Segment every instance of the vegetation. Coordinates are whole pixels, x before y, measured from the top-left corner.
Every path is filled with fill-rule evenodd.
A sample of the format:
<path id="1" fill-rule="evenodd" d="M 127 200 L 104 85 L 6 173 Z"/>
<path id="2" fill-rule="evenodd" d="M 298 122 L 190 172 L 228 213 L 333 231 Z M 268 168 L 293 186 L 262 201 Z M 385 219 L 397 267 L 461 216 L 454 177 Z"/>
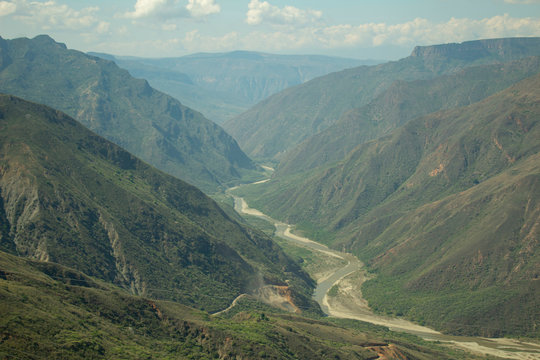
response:
<path id="1" fill-rule="evenodd" d="M 241 188 L 251 205 L 288 222 L 312 238 L 357 255 L 368 264 L 371 274 L 361 290 L 375 311 L 408 318 L 452 334 L 540 338 L 538 302 L 540 295 L 540 142 L 540 81 L 538 57 L 498 66 L 471 66 L 539 55 L 539 38 L 488 40 L 415 49 L 409 58 L 375 67 L 362 67 L 327 76 L 274 96 L 245 116 L 257 120 L 238 131 L 243 120 L 231 122 L 253 154 L 273 163 L 301 138 L 328 128 L 319 138 L 293 154 L 296 163 L 307 154 L 305 164 L 294 169 L 285 162 L 270 182 Z M 325 318 L 311 296 L 317 278 L 322 278 L 340 259 L 321 261 L 320 253 L 282 242 L 283 249 L 272 240 L 273 226 L 255 217 L 246 217 L 250 227 L 235 213 L 226 194 L 213 194 L 219 205 L 196 188 L 149 165 L 87 129 L 63 112 L 9 95 L 0 95 L 0 358 L 33 358 L 360 359 L 388 358 L 461 359 L 475 356 L 357 321 Z M 240 181 L 256 180 L 261 173 L 221 129 L 178 102 L 152 89 L 145 81 L 133 79 L 113 63 L 67 49 L 44 35 L 33 39 L 0 40 L 0 89 L 60 107 L 99 133 L 129 149 L 137 149 L 146 160 L 175 175 L 188 178 L 212 192 Z M 283 290 L 301 313 L 293 315 L 261 303 L 254 294 L 262 288 Z M 274 110 L 275 121 L 259 125 Z M 348 109 L 356 109 L 331 126 Z M 333 287 L 329 295 L 339 295 L 339 287 Z M 287 134 L 272 131 L 283 125 Z M 369 127 L 376 119 L 383 128 Z M 342 144 L 333 139 L 342 131 Z M 522 77 L 526 79 L 499 92 Z"/>
<path id="2" fill-rule="evenodd" d="M 358 145 L 382 136 L 401 126 L 412 119 L 442 110 L 462 107 L 477 102 L 518 82 L 540 72 L 540 57 L 530 57 L 503 64 L 476 66 L 469 67 L 452 74 L 425 80 L 409 81 L 397 81 L 365 106 L 348 111 L 330 127 L 306 140 L 284 156 L 276 170 L 276 177 L 302 171 L 341 160 Z"/>
<path id="3" fill-rule="evenodd" d="M 486 40 L 416 48 L 410 56 L 401 60 L 374 66 L 363 66 L 334 73 L 314 79 L 306 83 L 283 91 L 261 102 L 246 112 L 226 122 L 223 127 L 232 134 L 246 153 L 254 159 L 280 159 L 300 143 L 332 125 L 347 111 L 367 105 L 371 101 L 397 81 L 408 81 L 429 79 L 446 74 L 450 74 L 469 66 L 506 62 L 540 54 L 540 38 L 514 38 L 506 39 Z"/>
<path id="4" fill-rule="evenodd" d="M 3 250 L 26 257 L 60 263 L 125 288 L 136 294 L 177 301 L 213 312 L 226 308 L 235 297 L 244 292 L 250 292 L 262 284 L 290 285 L 298 302 L 318 308 L 310 299 L 314 282 L 270 238 L 233 220 L 217 204 L 191 185 L 163 173 L 142 162 L 117 146 L 92 133 L 63 113 L 4 94 L 0 99 L 0 186 L 2 198 L 0 216 L 0 244 Z"/>
<path id="5" fill-rule="evenodd" d="M 285 253 L 302 266 L 302 267 L 313 279 L 318 280 L 333 272 L 337 268 L 347 265 L 347 261 L 339 258 L 330 257 L 317 251 L 304 246 L 298 245 L 289 241 L 276 237 L 275 240 L 285 252 Z"/>
<path id="6" fill-rule="evenodd" d="M 159 169 L 193 184 L 207 192 L 215 192 L 238 182 L 242 177 L 256 173 L 256 166 L 240 149 L 235 141 L 218 126 L 205 118 L 199 113 L 184 106 L 178 101 L 154 89 L 144 80 L 135 79 L 112 62 L 67 49 L 65 45 L 54 42 L 50 37 L 44 35 L 31 39 L 0 40 L 0 92 L 15 95 L 31 101 L 44 104 L 65 112 L 93 131 L 122 147 Z"/>
<path id="7" fill-rule="evenodd" d="M 375 279 L 367 282 L 365 295 L 372 306 L 384 312 L 399 313 L 439 329 L 460 334 L 539 336 L 537 325 L 540 314 L 537 310 L 540 289 L 537 285 L 540 274 L 540 254 L 538 245 L 539 153 L 540 76 L 535 75 L 484 100 L 463 108 L 439 112 L 415 119 L 385 136 L 358 146 L 341 162 L 287 177 L 276 176 L 273 180 L 244 190 L 252 205 L 279 219 L 292 223 L 304 224 L 302 230 L 334 233 L 327 241 L 334 247 L 347 249 L 360 257 L 377 275 Z"/>
<path id="8" fill-rule="evenodd" d="M 321 358 L 344 359 L 370 359 L 383 349 L 392 349 L 394 354 L 412 356 L 418 359 L 442 358 L 451 359 L 476 358 L 470 355 L 450 351 L 437 345 L 425 343 L 416 338 L 392 333 L 386 329 L 353 322 L 339 324 L 281 314 L 264 308 L 240 311 L 227 317 L 215 316 L 175 303 L 133 296 L 109 284 L 57 264 L 27 260 L 0 252 L 0 350 L 0 357 L 9 359 L 69 358 L 74 359 L 101 358 L 204 359 L 235 359 L 239 358 L 260 359 L 296 359 Z"/>

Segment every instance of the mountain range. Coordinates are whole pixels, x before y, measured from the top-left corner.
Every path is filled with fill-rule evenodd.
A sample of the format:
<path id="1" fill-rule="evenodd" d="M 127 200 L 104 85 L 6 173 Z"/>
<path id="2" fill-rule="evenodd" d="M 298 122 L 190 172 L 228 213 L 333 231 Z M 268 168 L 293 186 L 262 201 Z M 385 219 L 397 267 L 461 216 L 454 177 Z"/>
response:
<path id="1" fill-rule="evenodd" d="M 248 225 L 225 204 L 218 204 L 203 192 L 227 198 L 221 190 L 239 183 L 260 180 L 262 171 L 220 126 L 117 66 L 113 61 L 68 49 L 45 35 L 30 39 L 0 40 L 0 93 L 0 137 L 0 358 L 262 358 L 279 359 L 318 358 L 349 359 L 476 359 L 475 355 L 361 322 L 325 317 L 311 296 L 317 283 L 265 233 Z M 478 336 L 539 338 L 540 255 L 540 37 L 476 41 L 415 48 L 407 59 L 373 66 L 362 66 L 323 76 L 278 92 L 225 124 L 252 157 L 278 165 L 270 180 L 240 187 L 237 191 L 255 208 L 296 226 L 296 231 L 329 246 L 357 255 L 366 265 L 367 277 L 360 290 L 374 311 L 408 319 L 446 333 Z M 329 60 L 309 57 L 278 57 L 257 53 L 237 52 L 228 54 L 201 54 L 179 59 L 114 59 L 165 82 L 170 77 L 201 94 L 229 93 L 215 101 L 233 111 L 288 84 L 284 79 L 305 74 Z M 261 288 L 274 290 L 281 300 L 263 299 Z M 293 305 L 295 314 L 270 305 L 280 301 Z M 243 65 L 228 78 L 224 75 L 235 63 Z M 272 62 L 283 77 L 272 78 Z M 307 67 L 300 71 L 287 61 Z"/>
<path id="2" fill-rule="evenodd" d="M 31 39 L 22 38 L 11 40 L 0 39 L 0 92 L 7 93 L 50 106 L 65 112 L 92 130 L 126 149 L 159 169 L 189 182 L 208 192 L 214 192 L 237 182 L 244 176 L 255 173 L 257 167 L 242 151 L 234 140 L 220 127 L 197 112 L 184 106 L 177 100 L 153 89 L 146 80 L 136 79 L 112 62 L 72 50 L 44 35 Z"/>
<path id="3" fill-rule="evenodd" d="M 444 331 L 489 336 L 516 334 L 537 337 L 540 260 L 539 233 L 540 127 L 540 75 L 536 74 L 471 105 L 436 112 L 415 118 L 385 135 L 357 146 L 341 161 L 287 176 L 276 176 L 269 182 L 244 191 L 252 205 L 280 219 L 295 223 L 310 235 L 337 248 L 349 250 L 367 262 L 375 278 L 363 285 L 363 292 L 373 308 L 396 315 L 402 315 Z M 417 100 L 421 105 L 424 100 L 421 95 Z"/>
<path id="4" fill-rule="evenodd" d="M 461 107 L 477 102 L 522 80 L 540 72 L 540 57 L 528 57 L 523 59 L 501 64 L 472 66 L 451 74 L 426 80 L 406 81 L 397 81 L 366 105 L 346 112 L 331 126 L 306 140 L 290 151 L 281 159 L 275 175 L 295 173 L 341 160 L 352 150 L 360 144 L 384 135 L 413 119 L 436 111 Z"/>
<path id="5" fill-rule="evenodd" d="M 94 53 L 89 54 L 111 60 L 130 72 L 134 77 L 147 79 L 153 87 L 178 99 L 184 104 L 203 113 L 207 117 L 220 124 L 245 111 L 252 106 L 271 95 L 289 87 L 300 84 L 319 76 L 357 66 L 377 63 L 377 61 L 348 59 L 335 57 L 308 55 L 282 55 L 245 51 L 236 51 L 227 53 L 201 53 L 175 58 L 141 58 Z"/>
<path id="6" fill-rule="evenodd" d="M 330 357 L 336 359 L 370 359 L 383 355 L 390 358 L 443 359 L 477 358 L 472 355 L 391 332 L 385 328 L 358 322 L 323 319 L 310 297 L 314 282 L 265 235 L 229 218 L 216 203 L 194 187 L 147 165 L 119 147 L 93 133 L 62 112 L 9 95 L 0 95 L 0 357 L 32 360 L 37 357 L 82 359 L 93 358 L 249 358 L 288 359 Z M 263 304 L 252 291 L 263 285 L 285 287 L 291 300 L 307 317 L 287 313 Z M 225 309 L 240 292 L 235 308 L 221 315 L 210 316 L 208 312 Z"/>
<path id="7" fill-rule="evenodd" d="M 61 112 L 8 95 L 1 95 L 0 100 L 1 149 L 0 168 L 0 245 L 3 251 L 38 260 L 62 264 L 126 289 L 134 294 L 172 300 L 211 311 L 223 310 L 238 295 L 256 289 L 260 284 L 291 285 L 309 305 L 313 281 L 265 235 L 245 227 L 227 216 L 216 203 L 194 187 L 147 165 L 119 147 L 101 138 Z"/>
<path id="8" fill-rule="evenodd" d="M 469 66 L 505 62 L 531 56 L 540 56 L 540 38 L 512 38 L 474 41 L 457 44 L 448 44 L 415 48 L 409 57 L 396 61 L 389 62 L 374 66 L 363 66 L 345 70 L 317 78 L 300 85 L 285 90 L 261 102 L 244 113 L 224 123 L 224 128 L 237 140 L 244 151 L 254 159 L 279 161 L 301 142 L 331 126 L 346 112 L 366 105 L 397 81 L 427 80 L 441 75 L 450 74 Z"/>

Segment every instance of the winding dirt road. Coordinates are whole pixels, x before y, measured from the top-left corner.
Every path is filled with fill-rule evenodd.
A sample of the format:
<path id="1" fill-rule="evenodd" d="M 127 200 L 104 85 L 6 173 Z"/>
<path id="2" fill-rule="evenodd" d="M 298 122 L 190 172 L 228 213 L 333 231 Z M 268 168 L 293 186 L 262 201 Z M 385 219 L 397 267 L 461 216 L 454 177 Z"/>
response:
<path id="1" fill-rule="evenodd" d="M 485 355 L 491 355 L 509 359 L 540 360 L 540 344 L 524 342 L 512 339 L 499 339 L 472 337 L 454 336 L 445 335 L 432 329 L 422 326 L 400 318 L 392 318 L 379 315 L 372 312 L 367 303 L 361 296 L 359 289 L 365 278 L 364 264 L 353 255 L 333 250 L 324 245 L 291 233 L 291 225 L 276 220 L 256 209 L 250 208 L 244 199 L 231 194 L 234 199 L 234 208 L 240 214 L 252 215 L 273 223 L 276 229 L 275 235 L 291 242 L 305 246 L 329 256 L 346 260 L 348 264 L 336 268 L 331 275 L 319 282 L 314 292 L 314 298 L 326 314 L 336 317 L 354 319 L 385 326 L 394 331 L 411 333 L 429 341 L 441 341 L 469 351 Z M 344 297 L 329 297 L 328 292 L 335 285 L 339 286 L 340 292 L 345 293 Z M 353 282 L 346 278 L 354 274 L 360 278 Z M 264 180 L 256 183 L 262 183 L 269 180 Z"/>

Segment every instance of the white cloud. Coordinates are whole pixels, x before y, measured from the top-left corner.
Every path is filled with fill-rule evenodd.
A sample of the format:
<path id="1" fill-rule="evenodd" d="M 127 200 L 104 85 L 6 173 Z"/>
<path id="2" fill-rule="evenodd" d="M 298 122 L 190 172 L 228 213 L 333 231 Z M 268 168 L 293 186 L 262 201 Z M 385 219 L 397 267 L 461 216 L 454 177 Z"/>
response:
<path id="1" fill-rule="evenodd" d="M 416 19 L 412 21 L 396 25 L 376 24 L 352 28 L 347 34 L 365 38 L 371 38 L 374 46 L 385 44 L 399 45 L 432 44 L 463 41 L 477 39 L 523 36 L 540 36 L 540 18 L 513 18 L 508 15 L 503 15 L 483 19 L 475 20 L 464 18 L 460 19 L 452 18 L 444 23 L 434 23 L 425 19 Z M 339 42 L 339 37 L 334 37 L 332 41 Z M 356 43 L 367 43 L 364 41 Z"/>
<path id="2" fill-rule="evenodd" d="M 465 41 L 479 39 L 519 36 L 540 36 L 540 18 L 514 18 L 507 15 L 476 20 L 463 18 L 453 18 L 443 22 L 434 22 L 421 18 L 397 24 L 377 23 L 369 23 L 357 25 L 345 24 L 330 26 L 316 24 L 294 28 L 274 28 L 274 31 L 267 31 L 261 27 L 247 33 L 233 31 L 217 35 L 199 30 L 192 30 L 179 37 L 144 40 L 136 42 L 130 41 L 112 43 L 107 41 L 92 50 L 134 55 L 146 56 L 150 53 L 162 56 L 176 56 L 181 53 L 228 51 L 236 49 L 247 49 L 256 51 L 297 53 L 306 52 L 331 52 L 335 49 L 355 49 L 398 46 L 410 50 L 416 45 L 426 45 Z M 159 29 L 174 30 L 175 26 L 165 23 Z M 126 27 L 123 31 L 129 31 Z"/>
<path id="3" fill-rule="evenodd" d="M 55 1 L 48 1 L 44 2 L 21 0 L 15 0 L 10 3 L 6 2 L 0 2 L 0 9 L 11 6 L 3 4 L 13 4 L 12 13 L 14 18 L 27 24 L 33 27 L 45 30 L 81 30 L 96 31 L 102 33 L 108 31 L 109 22 L 100 21 L 96 14 L 100 9 L 97 7 L 88 7 L 80 10 L 76 10 L 64 4 L 59 4 Z"/>
<path id="4" fill-rule="evenodd" d="M 15 3 L 10 2 L 6 1 L 0 1 L 0 17 L 3 16 L 5 16 L 11 14 L 15 12 L 17 7 Z"/>
<path id="5" fill-rule="evenodd" d="M 124 15 L 127 17 L 136 19 L 146 17 L 152 16 L 163 13 L 166 13 L 166 8 L 171 7 L 171 1 L 167 0 L 137 0 L 134 6 L 134 12 L 128 12 Z"/>
<path id="6" fill-rule="evenodd" d="M 217 13 L 221 11 L 220 5 L 216 4 L 214 0 L 189 0 L 189 2 L 186 6 L 186 8 L 190 13 L 194 17 L 201 17 Z"/>
<path id="7" fill-rule="evenodd" d="M 458 19 L 454 18 L 442 23 L 437 23 L 421 18 L 398 24 L 376 23 L 369 23 L 357 25 L 344 24 L 331 26 L 305 26 L 292 31 L 288 28 L 270 32 L 256 31 L 239 38 L 239 46 L 245 48 L 270 51 L 302 51 L 306 49 L 366 48 L 370 47 L 387 46 L 413 47 L 417 45 L 428 45 L 480 39 L 523 36 L 540 36 L 540 18 L 514 18 L 506 15 L 476 20 L 464 18 Z"/>
<path id="8" fill-rule="evenodd" d="M 260 24 L 264 21 L 273 24 L 279 24 L 302 25 L 314 23 L 321 19 L 322 15 L 322 11 L 312 10 L 305 10 L 290 6 L 286 6 L 282 8 L 272 5 L 266 1 L 251 0 L 248 6 L 248 11 L 246 15 L 246 22 L 251 25 L 256 25 Z"/>
<path id="9" fill-rule="evenodd" d="M 125 13 L 125 17 L 134 19 L 151 18 L 166 19 L 196 17 L 202 17 L 220 12 L 220 6 L 214 2 L 216 0 L 189 0 L 188 4 L 184 6 L 181 5 L 178 0 L 137 0 L 134 6 L 134 11 Z"/>

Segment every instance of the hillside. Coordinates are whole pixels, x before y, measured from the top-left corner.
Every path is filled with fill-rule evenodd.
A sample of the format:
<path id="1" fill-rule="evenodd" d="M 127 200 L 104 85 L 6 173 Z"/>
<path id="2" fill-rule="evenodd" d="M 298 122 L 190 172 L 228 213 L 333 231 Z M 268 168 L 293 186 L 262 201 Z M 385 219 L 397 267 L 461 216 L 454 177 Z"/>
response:
<path id="1" fill-rule="evenodd" d="M 276 313 L 257 311 L 243 311 L 230 318 L 214 317 L 177 303 L 132 296 L 113 286 L 61 265 L 23 259 L 0 252 L 0 335 L 0 357 L 7 359 L 42 359 L 61 358 L 78 359 L 101 358 L 202 359 L 308 359 L 322 358 L 343 359 L 372 359 L 381 354 L 396 358 L 426 359 L 476 359 L 477 357 L 434 345 L 415 338 L 390 332 L 386 329 L 357 322 L 337 324 Z"/>
<path id="2" fill-rule="evenodd" d="M 469 67 L 450 75 L 446 75 L 427 80 L 420 80 L 408 82 L 402 81 L 396 82 L 365 106 L 347 112 L 330 127 L 306 140 L 286 154 L 280 163 L 274 176 L 281 176 L 306 170 L 341 160 L 353 149 L 360 144 L 382 136 L 411 120 L 437 111 L 465 106 L 477 102 L 522 80 L 540 72 L 540 57 L 531 57 L 502 64 Z"/>
<path id="3" fill-rule="evenodd" d="M 114 61 L 121 67 L 128 70 L 134 77 L 147 79 L 151 86 L 178 99 L 184 104 L 201 112 L 207 117 L 220 124 L 241 113 L 265 98 L 286 88 L 303 83 L 316 77 L 347 68 L 376 63 L 375 61 L 349 59 L 325 56 L 303 55 L 281 55 L 244 51 L 236 51 L 225 53 L 201 53 L 175 58 L 163 58 L 159 59 L 128 57 L 94 53 L 90 53 Z"/>
<path id="4" fill-rule="evenodd" d="M 0 99 L 0 250 L 30 258 L 62 264 L 122 287 L 134 294 L 175 301 L 210 311 L 226 308 L 240 293 L 250 293 L 263 284 L 289 285 L 293 298 L 305 308 L 319 309 L 310 299 L 313 281 L 265 235 L 239 224 L 226 215 L 217 204 L 193 186 L 156 170 L 115 145 L 91 132 L 64 113 L 3 94 Z"/>
<path id="5" fill-rule="evenodd" d="M 253 158 L 279 160 L 298 144 L 332 125 L 347 111 L 366 105 L 397 81 L 424 80 L 455 72 L 469 66 L 511 61 L 530 56 L 540 56 L 540 38 L 513 38 L 478 41 L 416 48 L 409 57 L 396 61 L 374 66 L 363 66 L 338 72 L 314 79 L 306 83 L 283 91 L 263 101 L 244 113 L 225 123 L 224 128 L 237 140 L 244 151 Z"/>
<path id="6" fill-rule="evenodd" d="M 415 119 L 385 136 L 358 146 L 340 163 L 287 178 L 278 178 L 250 190 L 250 204 L 278 218 L 297 224 L 311 235 L 336 247 L 348 249 L 367 262 L 378 277 L 364 285 L 364 295 L 377 310 L 406 316 L 444 331 L 492 336 L 511 334 L 538 337 L 538 309 L 540 266 L 539 228 L 540 132 L 540 76 L 536 75 L 483 100 L 463 108 L 439 112 Z"/>
<path id="7" fill-rule="evenodd" d="M 217 125 L 205 118 L 201 114 L 186 107 L 173 98 L 155 90 L 144 80 L 135 79 L 112 62 L 67 49 L 65 45 L 57 43 L 49 37 L 44 35 L 31 39 L 0 40 L 0 92 L 12 94 L 31 101 L 42 103 L 65 112 L 93 131 L 122 147 L 161 170 L 187 181 L 210 193 L 236 182 L 243 176 L 252 173 L 256 168 L 249 158 L 241 151 L 236 142 Z"/>

